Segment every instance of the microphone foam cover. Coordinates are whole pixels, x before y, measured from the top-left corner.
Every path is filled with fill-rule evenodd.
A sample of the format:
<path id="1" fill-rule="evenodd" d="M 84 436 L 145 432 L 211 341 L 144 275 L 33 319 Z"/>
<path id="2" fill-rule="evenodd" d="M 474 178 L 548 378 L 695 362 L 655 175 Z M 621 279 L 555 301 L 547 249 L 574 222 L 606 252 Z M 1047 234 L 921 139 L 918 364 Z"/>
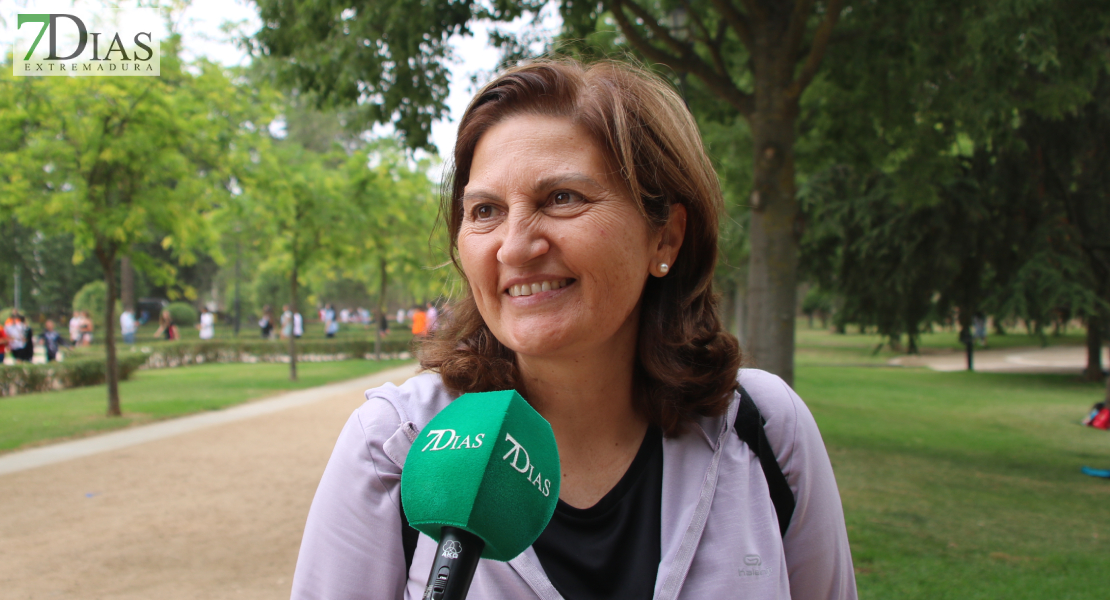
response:
<path id="1" fill-rule="evenodd" d="M 486 542 L 481 558 L 505 561 L 513 559 L 533 543 L 546 527 L 554 511 L 559 496 L 560 470 L 557 445 L 550 425 L 514 390 L 463 395 L 441 410 L 419 434 L 408 453 L 401 477 L 402 502 L 410 525 L 439 542 L 443 526 L 452 526 L 474 533 Z"/>

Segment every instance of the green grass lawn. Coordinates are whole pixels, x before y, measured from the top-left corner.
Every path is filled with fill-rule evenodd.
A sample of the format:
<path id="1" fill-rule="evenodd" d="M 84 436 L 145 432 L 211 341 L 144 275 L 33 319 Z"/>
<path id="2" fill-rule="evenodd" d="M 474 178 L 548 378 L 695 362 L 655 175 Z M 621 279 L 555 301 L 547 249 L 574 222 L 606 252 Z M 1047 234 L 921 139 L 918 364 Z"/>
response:
<path id="1" fill-rule="evenodd" d="M 283 363 L 231 364 L 212 364 L 139 371 L 120 385 L 121 404 L 124 414 L 121 418 L 105 418 L 107 402 L 105 385 L 0 398 L 0 453 L 45 442 L 127 427 L 136 424 L 221 408 L 274 394 L 279 391 L 306 388 L 358 377 L 403 364 L 407 361 L 387 361 L 347 360 L 332 362 L 298 362 L 298 382 L 289 381 L 289 366 Z"/>
<path id="2" fill-rule="evenodd" d="M 870 333 L 861 334 L 853 327 L 845 334 L 833 334 L 818 325 L 811 328 L 804 319 L 797 322 L 796 342 L 797 346 L 795 359 L 798 366 L 834 365 L 843 366 L 878 366 L 886 364 L 892 358 L 905 356 L 905 352 L 895 352 L 886 344 L 876 354 L 875 349 L 883 340 L 879 335 Z M 958 332 L 938 330 L 922 334 L 919 343 L 920 352 L 933 354 L 950 352 L 963 353 L 965 348 L 958 342 Z M 985 349 L 1036 348 L 1041 347 L 1041 338 L 1027 334 L 1024 330 L 1016 330 L 1002 336 L 989 335 L 987 348 L 976 346 L 976 351 Z M 1049 335 L 1044 339 L 1050 347 L 1064 345 L 1081 346 L 1085 344 L 1085 331 L 1070 328 L 1067 333 L 1057 336 Z M 903 335 L 903 345 L 907 341 Z"/>
<path id="3" fill-rule="evenodd" d="M 853 362 L 866 366 L 873 343 L 864 336 L 801 332 L 796 387 L 817 418 L 832 459 L 844 504 L 861 598 L 1046 599 L 1107 598 L 1105 573 L 1110 572 L 1110 481 L 1083 476 L 1080 465 L 1110 468 L 1110 433 L 1080 426 L 1077 422 L 1104 393 L 1104 386 L 1065 376 L 973 373 L 941 373 L 918 369 L 852 367 Z"/>

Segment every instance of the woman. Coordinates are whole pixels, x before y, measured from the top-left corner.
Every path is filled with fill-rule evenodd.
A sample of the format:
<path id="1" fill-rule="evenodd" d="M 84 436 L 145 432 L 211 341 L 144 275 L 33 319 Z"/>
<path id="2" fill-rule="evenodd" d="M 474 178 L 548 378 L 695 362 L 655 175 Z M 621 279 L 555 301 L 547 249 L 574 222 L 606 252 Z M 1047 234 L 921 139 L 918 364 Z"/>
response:
<path id="1" fill-rule="evenodd" d="M 461 120 L 454 156 L 454 179 L 443 201 L 453 259 L 469 286 L 421 352 L 421 365 L 432 373 L 370 391 L 341 434 L 310 511 L 293 585 L 293 598 L 420 598 L 437 545 L 423 535 L 406 570 L 398 506 L 401 466 L 414 433 L 460 393 L 515 388 L 552 424 L 562 469 L 559 504 L 551 523 L 532 547 L 508 563 L 481 560 L 468 598 L 855 598 L 855 584 L 842 511 L 829 460 L 812 417 L 798 396 L 777 377 L 757 370 L 741 369 L 737 341 L 721 329 L 711 284 L 717 249 L 717 222 L 723 211 L 720 189 L 691 117 L 671 87 L 649 75 L 620 65 L 543 62 L 510 70 L 482 89 Z M 783 536 L 759 461 L 733 430 L 740 384 L 753 398 L 766 420 L 765 431 L 797 504 Z"/>
<path id="2" fill-rule="evenodd" d="M 86 347 L 90 346 L 93 340 L 94 325 L 88 311 L 82 311 L 79 327 L 81 342 L 81 346 Z"/>
<path id="3" fill-rule="evenodd" d="M 178 334 L 177 328 L 172 318 L 172 314 L 168 309 L 164 309 L 161 313 L 159 319 L 159 327 L 152 336 L 156 338 L 162 335 L 165 340 L 169 341 L 178 340 Z"/>

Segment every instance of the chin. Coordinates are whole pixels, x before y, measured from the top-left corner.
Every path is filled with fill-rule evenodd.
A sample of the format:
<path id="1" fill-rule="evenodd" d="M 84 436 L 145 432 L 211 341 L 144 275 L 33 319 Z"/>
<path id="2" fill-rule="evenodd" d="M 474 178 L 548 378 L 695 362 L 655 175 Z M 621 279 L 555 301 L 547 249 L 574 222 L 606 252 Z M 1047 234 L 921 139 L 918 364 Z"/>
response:
<path id="1" fill-rule="evenodd" d="M 566 346 L 565 332 L 536 327 L 532 328 L 523 328 L 508 335 L 504 344 L 516 353 L 528 356 L 542 356 L 551 354 L 558 351 Z"/>

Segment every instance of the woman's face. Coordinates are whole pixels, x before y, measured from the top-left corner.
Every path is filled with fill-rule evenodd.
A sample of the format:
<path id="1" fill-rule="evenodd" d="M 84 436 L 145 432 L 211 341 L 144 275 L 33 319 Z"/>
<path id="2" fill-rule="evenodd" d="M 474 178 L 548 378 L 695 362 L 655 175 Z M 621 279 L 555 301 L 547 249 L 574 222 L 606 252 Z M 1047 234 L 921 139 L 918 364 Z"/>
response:
<path id="1" fill-rule="evenodd" d="M 635 345 L 639 302 L 647 277 L 658 270 L 659 261 L 671 263 L 670 247 L 661 247 L 662 231 L 653 233 L 624 190 L 618 174 L 612 172 L 586 130 L 567 119 L 523 114 L 500 122 L 484 134 L 477 145 L 462 202 L 464 214 L 458 237 L 459 258 L 481 315 L 497 339 L 514 351 L 525 356 L 578 356 L 598 350 L 621 351 Z"/>

